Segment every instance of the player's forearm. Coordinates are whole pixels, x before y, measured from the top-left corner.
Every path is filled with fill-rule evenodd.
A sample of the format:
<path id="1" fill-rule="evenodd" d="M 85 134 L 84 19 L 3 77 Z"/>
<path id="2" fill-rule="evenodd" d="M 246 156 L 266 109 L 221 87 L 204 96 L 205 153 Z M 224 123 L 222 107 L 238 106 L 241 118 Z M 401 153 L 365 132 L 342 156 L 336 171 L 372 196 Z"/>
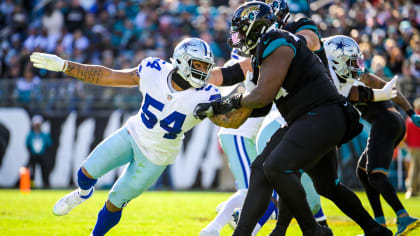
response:
<path id="1" fill-rule="evenodd" d="M 407 112 L 414 109 L 413 108 L 409 102 L 403 94 L 399 91 L 398 92 L 397 97 L 396 97 L 392 100 L 406 112 Z"/>
<path id="2" fill-rule="evenodd" d="M 68 63 L 67 67 L 64 73 L 70 76 L 78 79 L 86 83 L 100 85 L 107 85 L 105 82 L 104 78 L 108 77 L 112 74 L 112 70 L 106 67 L 97 65 L 87 65 L 69 61 L 66 63 Z"/>
<path id="3" fill-rule="evenodd" d="M 234 128 L 234 129 L 238 128 L 244 123 L 251 113 L 252 109 L 245 108 L 242 108 L 223 114 L 216 115 L 209 118 L 213 123 L 219 126 L 227 128 Z"/>
<path id="4" fill-rule="evenodd" d="M 274 96 L 270 96 L 266 93 L 264 93 L 258 88 L 256 88 L 246 95 L 245 94 L 241 100 L 241 107 L 254 109 L 255 108 L 261 108 L 265 106 L 274 100 Z"/>

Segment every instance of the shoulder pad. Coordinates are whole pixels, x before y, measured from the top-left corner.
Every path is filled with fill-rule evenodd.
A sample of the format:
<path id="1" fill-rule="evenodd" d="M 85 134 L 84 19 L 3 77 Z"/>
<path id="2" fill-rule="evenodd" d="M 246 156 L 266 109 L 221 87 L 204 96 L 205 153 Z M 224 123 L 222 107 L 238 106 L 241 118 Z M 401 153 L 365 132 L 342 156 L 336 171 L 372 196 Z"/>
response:
<path id="1" fill-rule="evenodd" d="M 309 18 L 300 18 L 299 20 L 291 23 L 287 25 L 286 25 L 285 29 L 293 33 L 296 33 L 302 30 L 310 30 L 314 32 L 320 37 L 319 31 L 317 26 L 313 20 Z M 290 27 L 287 27 L 288 26 Z"/>
<path id="2" fill-rule="evenodd" d="M 259 65 L 260 65 L 263 59 L 269 55 L 277 48 L 284 45 L 290 47 L 294 50 L 294 54 L 296 55 L 296 51 L 297 43 L 300 39 L 296 36 L 287 31 L 281 30 L 275 30 L 265 34 L 260 38 L 260 41 L 257 47 L 257 60 Z"/>

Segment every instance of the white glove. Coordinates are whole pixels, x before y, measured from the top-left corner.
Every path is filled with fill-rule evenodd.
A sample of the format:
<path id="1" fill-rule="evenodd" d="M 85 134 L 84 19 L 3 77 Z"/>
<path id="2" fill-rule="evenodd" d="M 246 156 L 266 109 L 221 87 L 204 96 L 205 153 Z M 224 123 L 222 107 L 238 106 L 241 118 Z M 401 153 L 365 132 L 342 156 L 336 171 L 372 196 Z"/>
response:
<path id="1" fill-rule="evenodd" d="M 395 98 L 397 95 L 398 91 L 396 87 L 396 82 L 398 78 L 399 77 L 395 76 L 394 77 L 391 81 L 387 82 L 383 88 L 381 89 L 372 89 L 373 91 L 374 98 L 374 102 L 383 101 L 389 100 Z"/>
<path id="2" fill-rule="evenodd" d="M 253 90 L 256 86 L 252 81 L 253 77 L 253 72 L 247 71 L 246 76 L 246 80 L 245 78 L 244 84 L 246 91 L 249 92 Z"/>
<path id="3" fill-rule="evenodd" d="M 62 72 L 63 70 L 64 72 L 67 67 L 67 61 L 57 56 L 52 54 L 47 54 L 45 53 L 33 52 L 30 57 L 30 61 L 33 62 L 33 66 L 37 68 L 50 70 L 51 71 Z"/>

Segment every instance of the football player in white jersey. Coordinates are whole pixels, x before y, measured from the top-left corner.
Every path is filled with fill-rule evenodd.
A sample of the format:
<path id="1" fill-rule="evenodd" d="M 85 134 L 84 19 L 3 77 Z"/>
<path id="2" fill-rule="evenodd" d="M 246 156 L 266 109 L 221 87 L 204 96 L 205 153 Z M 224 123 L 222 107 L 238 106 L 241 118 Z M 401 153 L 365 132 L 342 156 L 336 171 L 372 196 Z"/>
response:
<path id="1" fill-rule="evenodd" d="M 394 149 L 404 137 L 405 133 L 405 125 L 404 120 L 394 106 L 389 100 L 391 99 L 405 111 L 412 120 L 414 124 L 420 127 L 420 116 L 415 113 L 411 105 L 403 95 L 395 89 L 396 77 L 387 83 L 377 76 L 367 71 L 363 66 L 363 58 L 358 45 L 353 39 L 347 36 L 340 35 L 327 38 L 324 41 L 325 48 L 330 68 L 330 73 L 337 88 L 342 95 L 348 98 L 361 112 L 363 118 L 369 122 L 372 126 L 366 148 L 360 157 L 357 170 L 358 177 L 365 189 L 377 222 L 385 226 L 386 222 L 380 201 L 380 194 L 393 209 L 397 217 L 397 223 L 398 229 L 394 236 L 405 235 L 415 228 L 420 226 L 420 220 L 410 216 L 402 204 L 387 177 L 388 170 L 391 163 Z"/>
<path id="2" fill-rule="evenodd" d="M 139 112 L 127 120 L 125 125 L 98 145 L 89 155 L 79 168 L 77 181 L 79 188 L 58 200 L 53 209 L 54 214 L 59 216 L 68 214 L 72 209 L 92 196 L 97 179 L 113 169 L 128 164 L 123 173 L 115 183 L 109 193 L 107 201 L 99 213 L 97 221 L 91 235 L 103 235 L 119 222 L 123 207 L 130 201 L 148 189 L 158 178 L 167 166 L 174 161 L 180 149 L 185 132 L 189 130 L 201 121 L 193 116 L 193 111 L 198 103 L 212 101 L 220 98 L 219 90 L 214 86 L 207 84 L 214 62 L 213 54 L 209 46 L 205 41 L 195 38 L 186 38 L 178 44 L 174 50 L 172 64 L 158 58 L 150 57 L 143 60 L 136 68 L 121 70 L 113 70 L 102 66 L 81 64 L 63 59 L 55 55 L 34 52 L 30 57 L 34 67 L 54 71 L 61 71 L 86 83 L 104 86 L 125 87 L 138 87 L 144 97 Z M 217 125 L 228 127 L 238 126 L 237 122 L 243 122 L 252 110 L 237 111 L 227 116 L 214 116 L 210 118 Z M 212 79 L 214 84 L 222 84 L 224 76 L 216 71 Z"/>

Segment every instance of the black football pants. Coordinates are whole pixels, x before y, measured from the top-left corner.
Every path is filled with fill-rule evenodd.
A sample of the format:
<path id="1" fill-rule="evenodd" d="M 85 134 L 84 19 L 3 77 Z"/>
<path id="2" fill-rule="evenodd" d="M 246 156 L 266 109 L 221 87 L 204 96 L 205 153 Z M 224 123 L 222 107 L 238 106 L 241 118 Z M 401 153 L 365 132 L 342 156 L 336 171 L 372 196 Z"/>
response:
<path id="1" fill-rule="evenodd" d="M 313 228 L 316 223 L 307 202 L 304 190 L 296 173 L 299 169 L 303 169 L 310 175 L 319 194 L 330 199 L 346 214 L 354 220 L 364 229 L 371 227 L 375 223 L 363 207 L 357 196 L 346 187 L 337 181 L 337 158 L 336 147 L 340 142 L 346 131 L 346 122 L 343 110 L 339 105 L 334 104 L 315 108 L 297 119 L 286 129 L 277 131 L 270 140 L 264 150 L 252 164 L 249 189 L 241 214 L 238 226 L 233 235 L 243 236 L 250 235 L 255 225 L 266 209 L 270 200 L 272 190 L 275 189 L 282 201 L 293 213 L 303 231 Z"/>

